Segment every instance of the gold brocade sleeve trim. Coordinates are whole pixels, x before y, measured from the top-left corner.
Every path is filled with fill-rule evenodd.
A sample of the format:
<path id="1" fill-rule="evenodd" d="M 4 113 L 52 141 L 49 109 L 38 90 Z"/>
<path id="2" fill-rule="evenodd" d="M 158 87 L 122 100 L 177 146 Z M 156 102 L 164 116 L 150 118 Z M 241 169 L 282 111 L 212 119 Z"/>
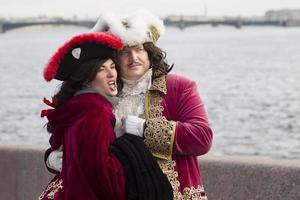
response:
<path id="1" fill-rule="evenodd" d="M 166 79 L 165 75 L 155 79 L 150 90 L 146 93 L 145 98 L 145 111 L 144 115 L 146 120 L 146 127 L 144 133 L 144 140 L 149 149 L 153 155 L 158 158 L 170 160 L 172 159 L 172 155 L 174 139 L 175 134 L 176 130 L 176 122 L 172 121 L 168 121 L 163 115 L 163 108 L 161 104 L 163 94 L 166 94 Z"/>
<path id="2" fill-rule="evenodd" d="M 145 143 L 148 147 L 154 156 L 163 159 L 171 160 L 172 156 L 172 152 L 173 148 L 174 138 L 176 127 L 176 122 L 166 120 L 163 116 L 158 118 L 148 119 L 146 121 L 146 128 L 144 132 L 144 138 Z"/>

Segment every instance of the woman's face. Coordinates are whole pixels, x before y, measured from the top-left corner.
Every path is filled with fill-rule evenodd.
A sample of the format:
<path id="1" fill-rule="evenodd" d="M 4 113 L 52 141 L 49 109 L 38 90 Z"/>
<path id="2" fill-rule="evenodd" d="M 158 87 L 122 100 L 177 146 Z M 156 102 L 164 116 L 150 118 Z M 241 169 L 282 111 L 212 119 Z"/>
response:
<path id="1" fill-rule="evenodd" d="M 116 69 L 115 64 L 111 59 L 107 59 L 99 68 L 95 78 L 91 81 L 89 85 L 94 88 L 97 89 L 103 90 L 105 94 L 112 96 L 117 95 L 118 90 L 117 89 L 117 73 Z"/>

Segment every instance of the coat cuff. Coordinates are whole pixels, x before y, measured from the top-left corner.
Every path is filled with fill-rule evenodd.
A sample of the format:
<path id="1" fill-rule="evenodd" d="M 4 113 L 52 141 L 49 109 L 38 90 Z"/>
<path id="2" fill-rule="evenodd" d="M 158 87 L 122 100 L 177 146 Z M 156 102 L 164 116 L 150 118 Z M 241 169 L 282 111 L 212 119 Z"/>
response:
<path id="1" fill-rule="evenodd" d="M 155 157 L 163 159 L 170 160 L 172 159 L 173 146 L 175 133 L 176 131 L 176 122 L 167 120 L 163 117 L 160 117 L 156 118 L 146 119 L 146 127 L 144 133 L 144 139 L 145 143 L 148 147 L 151 152 Z"/>

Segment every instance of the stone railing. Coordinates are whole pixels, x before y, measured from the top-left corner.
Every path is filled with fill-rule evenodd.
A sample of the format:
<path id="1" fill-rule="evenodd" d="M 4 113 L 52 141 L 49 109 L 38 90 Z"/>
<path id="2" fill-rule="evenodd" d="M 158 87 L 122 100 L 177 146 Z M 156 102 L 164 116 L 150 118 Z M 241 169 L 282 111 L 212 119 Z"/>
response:
<path id="1" fill-rule="evenodd" d="M 202 157 L 200 161 L 203 181 L 209 200 L 300 200 L 300 160 L 293 161 L 289 160 L 274 160 L 258 157 L 208 156 Z M 46 148 L 45 146 L 22 145 L 0 145 L 0 200 L 32 200 L 36 199 L 53 175 L 47 172 L 44 166 L 43 159 L 43 154 Z"/>

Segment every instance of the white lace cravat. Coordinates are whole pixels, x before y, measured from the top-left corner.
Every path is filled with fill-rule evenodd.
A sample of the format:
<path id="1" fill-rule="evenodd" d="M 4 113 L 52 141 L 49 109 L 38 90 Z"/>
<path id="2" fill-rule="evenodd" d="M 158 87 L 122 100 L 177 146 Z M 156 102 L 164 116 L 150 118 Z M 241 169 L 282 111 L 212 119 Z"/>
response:
<path id="1" fill-rule="evenodd" d="M 121 98 L 123 98 L 125 96 L 129 96 L 141 94 L 145 94 L 150 87 L 151 86 L 152 70 L 153 69 L 149 69 L 140 79 L 136 80 L 128 80 L 124 78 L 122 78 L 122 80 L 124 84 L 123 88 L 119 96 Z"/>
<path id="2" fill-rule="evenodd" d="M 140 79 L 136 80 L 127 80 L 122 78 L 124 85 L 122 90 L 119 96 L 118 97 L 118 104 L 116 105 L 114 109 L 114 113 L 116 117 L 116 121 L 115 130 L 117 136 L 121 136 L 121 123 L 120 119 L 128 115 L 132 115 L 143 118 L 145 101 L 145 94 L 151 86 L 152 70 L 153 69 L 149 69 Z"/>

